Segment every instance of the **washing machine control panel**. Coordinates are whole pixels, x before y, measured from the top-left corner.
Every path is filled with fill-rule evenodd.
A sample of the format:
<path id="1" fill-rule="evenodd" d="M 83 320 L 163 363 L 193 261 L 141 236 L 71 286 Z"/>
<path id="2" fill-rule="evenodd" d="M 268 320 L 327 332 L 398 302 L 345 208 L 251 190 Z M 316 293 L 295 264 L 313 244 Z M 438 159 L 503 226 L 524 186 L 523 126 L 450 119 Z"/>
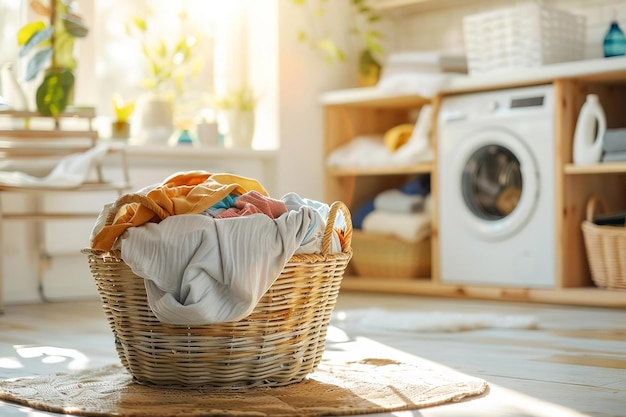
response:
<path id="1" fill-rule="evenodd" d="M 535 110 L 543 112 L 549 109 L 547 107 L 551 105 L 552 101 L 549 95 L 552 94 L 551 90 L 545 91 L 539 87 L 533 90 L 509 92 L 508 94 L 503 94 L 499 91 L 485 92 L 463 96 L 450 97 L 446 99 L 446 106 L 441 107 L 439 117 L 441 123 L 447 123 L 463 121 L 480 118 L 499 116 L 512 115 L 520 112 L 524 113 L 528 111 Z"/>

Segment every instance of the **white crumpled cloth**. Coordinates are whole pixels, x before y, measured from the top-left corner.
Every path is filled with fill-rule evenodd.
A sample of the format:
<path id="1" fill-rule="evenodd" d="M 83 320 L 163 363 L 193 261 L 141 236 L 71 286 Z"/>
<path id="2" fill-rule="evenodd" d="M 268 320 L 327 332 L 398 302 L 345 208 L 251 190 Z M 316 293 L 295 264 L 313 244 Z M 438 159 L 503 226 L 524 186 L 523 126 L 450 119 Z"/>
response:
<path id="1" fill-rule="evenodd" d="M 9 170 L 0 171 L 0 184 L 7 186 L 29 188 L 67 188 L 76 187 L 84 183 L 94 162 L 101 160 L 109 150 L 108 144 L 99 144 L 82 153 L 76 153 L 62 158 L 55 166 L 50 173 L 43 177 L 38 177 L 29 173 L 29 167 L 22 166 L 20 171 L 14 170 Z M 32 171 L 36 171 L 42 168 L 35 164 Z"/>
<path id="2" fill-rule="evenodd" d="M 303 200 L 294 194 L 285 199 L 290 210 L 276 219 L 260 214 L 231 218 L 215 219 L 208 215 L 190 214 L 171 216 L 158 223 L 149 223 L 129 229 L 121 244 L 122 257 L 136 275 L 144 277 L 149 304 L 158 320 L 166 323 L 184 325 L 219 323 L 240 320 L 249 315 L 267 290 L 280 275 L 285 265 L 295 253 L 319 253 L 322 238 L 325 227 L 324 208 L 296 204 Z M 337 235 L 333 235 L 332 251 L 341 251 Z"/>

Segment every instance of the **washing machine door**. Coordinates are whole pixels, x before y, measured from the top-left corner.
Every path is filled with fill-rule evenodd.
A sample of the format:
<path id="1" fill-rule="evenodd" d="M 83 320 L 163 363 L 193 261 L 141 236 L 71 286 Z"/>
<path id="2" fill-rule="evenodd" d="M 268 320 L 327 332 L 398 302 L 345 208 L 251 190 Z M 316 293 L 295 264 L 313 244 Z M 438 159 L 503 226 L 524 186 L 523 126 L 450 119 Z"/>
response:
<path id="1" fill-rule="evenodd" d="M 537 165 L 535 159 L 523 141 L 512 132 L 495 128 L 490 128 L 478 132 L 463 140 L 456 154 L 457 158 L 453 166 L 456 170 L 453 175 L 460 186 L 458 197 L 462 223 L 474 233 L 485 239 L 504 239 L 516 233 L 531 217 L 535 209 L 539 192 L 539 182 Z"/>

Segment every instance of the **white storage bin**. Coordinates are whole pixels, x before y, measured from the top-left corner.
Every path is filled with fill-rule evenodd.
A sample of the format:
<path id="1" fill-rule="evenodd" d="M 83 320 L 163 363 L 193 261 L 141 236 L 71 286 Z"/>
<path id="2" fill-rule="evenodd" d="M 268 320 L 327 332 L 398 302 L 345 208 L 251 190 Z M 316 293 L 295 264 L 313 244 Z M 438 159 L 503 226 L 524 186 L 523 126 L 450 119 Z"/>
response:
<path id="1" fill-rule="evenodd" d="M 472 74 L 485 73 L 503 69 L 532 67 L 563 62 L 581 60 L 584 55 L 586 28 L 585 18 L 566 11 L 548 7 L 534 3 L 529 3 L 510 8 L 476 14 L 464 17 L 463 26 L 469 73 Z"/>

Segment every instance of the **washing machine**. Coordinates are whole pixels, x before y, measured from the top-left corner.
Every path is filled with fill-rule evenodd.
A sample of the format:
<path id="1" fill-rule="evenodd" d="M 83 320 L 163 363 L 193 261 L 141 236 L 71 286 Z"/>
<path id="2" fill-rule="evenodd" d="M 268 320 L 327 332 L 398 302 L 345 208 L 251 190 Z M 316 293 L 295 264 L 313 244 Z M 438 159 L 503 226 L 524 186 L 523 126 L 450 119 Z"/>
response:
<path id="1" fill-rule="evenodd" d="M 554 93 L 552 84 L 536 86 L 448 96 L 443 98 L 438 116 L 437 170 L 439 191 L 438 215 L 439 219 L 440 278 L 443 283 L 549 288 L 555 284 L 555 172 Z"/>

